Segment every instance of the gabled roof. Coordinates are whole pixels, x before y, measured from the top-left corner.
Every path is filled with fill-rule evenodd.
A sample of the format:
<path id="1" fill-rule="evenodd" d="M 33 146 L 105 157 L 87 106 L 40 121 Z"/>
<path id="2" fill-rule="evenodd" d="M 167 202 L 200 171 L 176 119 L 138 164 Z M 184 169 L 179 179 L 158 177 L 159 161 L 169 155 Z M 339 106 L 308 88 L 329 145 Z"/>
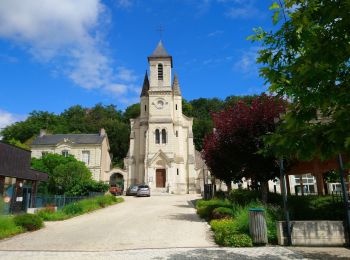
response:
<path id="1" fill-rule="evenodd" d="M 177 76 L 175 73 L 173 82 L 172 86 L 173 94 L 175 96 L 181 96 L 181 92 Z"/>
<path id="2" fill-rule="evenodd" d="M 147 71 L 146 71 L 145 75 L 142 89 L 140 97 L 141 95 L 141 97 L 144 96 L 149 96 L 148 91 L 150 87 L 148 76 Z"/>
<path id="3" fill-rule="evenodd" d="M 39 136 L 33 141 L 32 145 L 56 145 L 59 143 L 67 141 L 77 144 L 101 144 L 105 136 L 98 134 L 52 134 L 54 135 L 49 135 Z"/>

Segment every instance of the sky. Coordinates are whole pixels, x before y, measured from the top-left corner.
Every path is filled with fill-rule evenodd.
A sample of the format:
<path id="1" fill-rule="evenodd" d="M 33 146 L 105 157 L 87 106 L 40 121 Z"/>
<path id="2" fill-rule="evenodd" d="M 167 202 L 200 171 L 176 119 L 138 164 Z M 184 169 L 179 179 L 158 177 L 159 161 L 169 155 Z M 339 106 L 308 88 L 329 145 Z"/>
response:
<path id="1" fill-rule="evenodd" d="M 272 0 L 34 0 L 0 0 L 0 128 L 19 120 L 25 119 L 31 111 L 38 110 L 59 113 L 76 104 L 86 107 L 91 107 L 98 103 L 115 105 L 121 110 L 138 101 L 145 72 L 148 68 L 147 56 L 151 54 L 161 39 L 168 53 L 173 56 L 174 71 L 178 76 L 183 97 L 188 100 L 217 97 L 223 99 L 230 95 L 259 94 L 266 90 L 263 79 L 259 78 L 258 67 L 255 62 L 259 45 L 245 39 L 253 33 L 252 28 L 261 26 L 265 29 L 272 29 L 271 13 L 268 9 Z"/>

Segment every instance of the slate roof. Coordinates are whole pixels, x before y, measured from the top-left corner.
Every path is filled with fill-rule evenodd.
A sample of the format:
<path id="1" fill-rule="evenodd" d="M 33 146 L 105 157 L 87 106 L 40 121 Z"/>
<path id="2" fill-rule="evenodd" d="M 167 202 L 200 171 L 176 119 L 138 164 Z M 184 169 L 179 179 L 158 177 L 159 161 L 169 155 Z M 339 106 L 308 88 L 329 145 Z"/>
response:
<path id="1" fill-rule="evenodd" d="M 169 58 L 171 62 L 171 68 L 173 65 L 172 56 L 168 54 L 163 45 L 162 41 L 159 41 L 159 42 L 156 48 L 150 56 L 148 56 L 148 61 L 153 60 L 151 59 L 164 58 Z"/>
<path id="2" fill-rule="evenodd" d="M 57 134 L 49 135 L 50 134 L 39 137 L 41 136 L 39 136 L 33 141 L 32 145 L 55 145 L 61 142 L 64 142 L 65 139 L 77 144 L 101 144 L 105 136 L 101 136 L 100 134 Z"/>
<path id="3" fill-rule="evenodd" d="M 181 92 L 178 80 L 176 73 L 174 76 L 173 85 L 172 90 L 173 88 L 173 95 L 176 96 L 181 96 Z"/>
<path id="4" fill-rule="evenodd" d="M 147 71 L 146 71 L 145 75 L 142 89 L 140 97 L 141 95 L 141 97 L 144 96 L 148 96 L 148 94 L 149 96 L 148 91 L 150 87 Z"/>
<path id="5" fill-rule="evenodd" d="M 36 170 L 30 169 L 31 156 L 30 154 L 31 152 L 6 143 L 0 142 L 0 175 L 3 176 L 19 178 L 29 180 L 38 180 L 47 181 L 49 176 L 45 173 Z"/>
<path id="6" fill-rule="evenodd" d="M 163 45 L 162 41 L 159 41 L 159 42 L 155 50 L 154 51 L 149 57 L 157 58 L 162 57 L 171 57 L 167 52 Z"/>

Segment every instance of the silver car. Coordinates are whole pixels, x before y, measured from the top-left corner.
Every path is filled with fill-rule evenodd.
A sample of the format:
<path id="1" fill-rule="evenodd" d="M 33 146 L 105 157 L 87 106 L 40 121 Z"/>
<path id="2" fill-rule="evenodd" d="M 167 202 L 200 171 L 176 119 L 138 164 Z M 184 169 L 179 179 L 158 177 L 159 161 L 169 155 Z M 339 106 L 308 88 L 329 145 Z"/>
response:
<path id="1" fill-rule="evenodd" d="M 150 187 L 147 185 L 139 185 L 138 187 L 137 194 L 135 194 L 139 197 L 144 196 L 150 197 Z"/>

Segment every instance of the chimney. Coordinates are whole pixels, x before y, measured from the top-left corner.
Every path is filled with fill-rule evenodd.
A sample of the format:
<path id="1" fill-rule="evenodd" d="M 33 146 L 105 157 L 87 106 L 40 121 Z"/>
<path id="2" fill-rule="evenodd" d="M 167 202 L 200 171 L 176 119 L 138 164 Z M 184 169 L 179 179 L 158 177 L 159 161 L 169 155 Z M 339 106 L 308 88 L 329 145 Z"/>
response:
<path id="1" fill-rule="evenodd" d="M 106 134 L 106 132 L 104 128 L 101 128 L 100 131 L 100 136 L 105 136 Z"/>
<path id="2" fill-rule="evenodd" d="M 40 129 L 40 133 L 39 136 L 42 137 L 46 135 L 46 129 Z"/>

